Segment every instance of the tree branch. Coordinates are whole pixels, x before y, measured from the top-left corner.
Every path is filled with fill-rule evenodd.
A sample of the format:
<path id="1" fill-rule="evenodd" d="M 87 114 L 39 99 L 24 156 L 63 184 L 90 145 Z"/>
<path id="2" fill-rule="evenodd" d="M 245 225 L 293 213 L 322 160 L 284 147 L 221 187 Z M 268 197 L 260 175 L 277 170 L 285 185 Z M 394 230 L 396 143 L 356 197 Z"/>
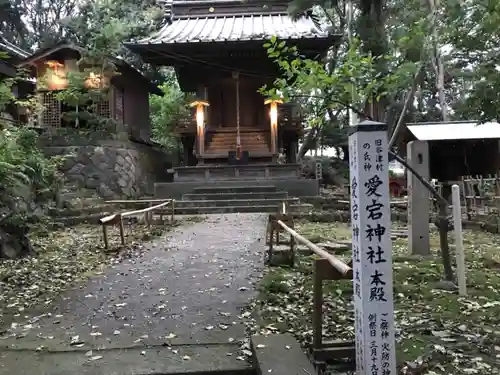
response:
<path id="1" fill-rule="evenodd" d="M 393 146 L 397 138 L 398 133 L 402 127 L 404 120 L 404 118 L 413 99 L 417 88 L 420 75 L 423 65 L 421 60 L 413 79 L 412 85 L 408 93 L 396 125 L 393 130 L 389 143 L 389 149 Z"/>
<path id="2" fill-rule="evenodd" d="M 350 109 L 356 113 L 357 115 L 361 116 L 366 119 L 373 121 L 372 117 L 367 114 L 363 111 L 361 111 L 358 109 L 352 106 L 351 105 L 338 100 L 332 99 L 327 98 L 329 97 L 314 95 L 292 95 L 291 98 L 316 98 L 320 99 L 327 100 L 332 103 L 340 104 L 341 105 L 348 109 Z"/>

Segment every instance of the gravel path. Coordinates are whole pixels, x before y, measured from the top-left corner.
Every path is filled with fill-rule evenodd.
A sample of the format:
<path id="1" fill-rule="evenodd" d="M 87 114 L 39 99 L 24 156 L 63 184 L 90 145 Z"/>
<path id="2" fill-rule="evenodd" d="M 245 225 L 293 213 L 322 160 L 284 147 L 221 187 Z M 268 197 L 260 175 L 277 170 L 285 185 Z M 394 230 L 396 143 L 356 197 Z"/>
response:
<path id="1" fill-rule="evenodd" d="M 238 320 L 240 309 L 256 294 L 251 281 L 260 275 L 263 262 L 265 214 L 228 214 L 209 216 L 206 221 L 180 227 L 166 236 L 145 245 L 147 249 L 141 258 L 129 259 L 106 270 L 103 274 L 93 278 L 80 289 L 68 291 L 59 304 L 44 316 L 21 322 L 9 332 L 9 336 L 0 341 L 0 346 L 18 349 L 33 349 L 42 347 L 47 350 L 84 350 L 104 348 L 123 348 L 142 344 L 222 344 L 235 341 L 244 337 L 244 326 Z M 5 362 L 1 359 L 6 354 L 0 350 L 0 370 Z"/>

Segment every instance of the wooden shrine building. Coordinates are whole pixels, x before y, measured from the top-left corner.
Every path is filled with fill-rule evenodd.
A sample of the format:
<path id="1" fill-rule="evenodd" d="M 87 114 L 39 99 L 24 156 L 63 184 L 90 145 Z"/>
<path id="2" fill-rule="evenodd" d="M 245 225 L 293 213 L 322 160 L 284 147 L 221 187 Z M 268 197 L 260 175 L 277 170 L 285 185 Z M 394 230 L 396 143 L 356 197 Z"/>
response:
<path id="1" fill-rule="evenodd" d="M 176 131 L 183 145 L 185 165 L 191 166 L 205 164 L 214 165 L 268 163 L 276 161 L 280 149 L 284 149 L 288 163 L 295 163 L 298 141 L 303 126 L 300 108 L 289 103 L 281 104 L 274 102 L 265 104 L 265 98 L 258 91 L 263 85 L 272 85 L 279 72 L 278 65 L 269 58 L 263 44 L 273 36 L 297 47 L 301 54 L 310 58 L 322 56 L 337 37 L 318 27 L 308 17 L 293 21 L 287 14 L 287 2 L 254 0 L 244 2 L 232 0 L 174 0 L 166 11 L 168 19 L 163 28 L 148 38 L 125 44 L 133 51 L 141 55 L 145 61 L 153 64 L 174 67 L 181 89 L 188 93 L 196 93 L 197 102 L 193 104 L 192 116 L 177 124 Z"/>
<path id="2" fill-rule="evenodd" d="M 129 139 L 140 142 L 150 142 L 151 131 L 149 116 L 149 94 L 164 95 L 161 90 L 138 71 L 123 60 L 112 56 L 108 59 L 116 66 L 113 71 L 105 72 L 101 66 L 89 66 L 83 67 L 78 63 L 83 54 L 83 49 L 76 45 L 61 42 L 53 46 L 39 50 L 17 63 L 18 67 L 31 70 L 31 74 L 36 80 L 36 94 L 43 108 L 37 120 L 37 127 L 46 130 L 52 130 L 60 128 L 87 128 L 86 118 L 76 116 L 65 116 L 69 113 L 78 113 L 83 109 L 89 109 L 102 121 L 111 120 L 113 133 L 127 134 Z M 57 93 L 67 89 L 70 81 L 70 75 L 77 72 L 88 75 L 84 82 L 85 90 L 98 89 L 102 91 L 96 103 L 83 103 L 72 106 L 58 99 Z M 90 104 L 92 109 L 86 107 Z"/>

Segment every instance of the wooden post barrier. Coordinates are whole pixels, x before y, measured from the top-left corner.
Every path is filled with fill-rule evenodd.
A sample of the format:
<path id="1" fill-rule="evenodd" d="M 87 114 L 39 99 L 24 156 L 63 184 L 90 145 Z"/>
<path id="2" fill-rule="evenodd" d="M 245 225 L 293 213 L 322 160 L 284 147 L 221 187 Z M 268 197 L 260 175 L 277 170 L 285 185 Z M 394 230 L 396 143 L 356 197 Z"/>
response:
<path id="1" fill-rule="evenodd" d="M 279 222 L 287 224 L 290 228 L 294 228 L 294 222 L 292 216 L 285 214 L 280 213 L 278 214 L 270 214 L 268 221 L 268 228 L 266 234 L 266 243 L 269 247 L 268 246 L 267 259 L 267 264 L 273 264 L 273 258 L 275 255 L 274 250 L 275 252 L 274 244 L 280 245 L 280 233 L 284 231 L 281 225 L 279 225 Z M 286 255 L 286 261 L 283 261 L 293 267 L 295 258 L 295 241 L 292 234 L 291 236 L 290 234 L 289 249 L 286 249 L 284 255 Z"/>
<path id="2" fill-rule="evenodd" d="M 322 333 L 323 317 L 323 282 L 330 280 L 353 280 L 353 272 L 351 266 L 346 264 L 338 258 L 317 246 L 298 233 L 293 228 L 293 221 L 291 216 L 283 214 L 275 214 L 269 216 L 269 223 L 270 225 L 268 259 L 273 255 L 274 232 L 279 236 L 279 230 L 284 231 L 290 234 L 290 247 L 289 251 L 293 254 L 295 253 L 295 245 L 297 242 L 309 248 L 312 252 L 322 258 L 314 260 L 313 287 L 313 311 L 312 315 L 313 331 L 313 336 L 310 350 L 316 365 L 323 366 L 327 363 L 332 363 L 341 359 L 355 359 L 355 345 L 354 341 L 344 342 L 327 342 L 323 341 Z M 290 258 L 294 260 L 294 254 Z"/>
<path id="3" fill-rule="evenodd" d="M 175 205 L 173 198 L 167 201 L 163 200 L 145 200 L 133 201 L 121 200 L 109 201 L 106 203 L 115 203 L 119 204 L 134 203 L 148 203 L 150 207 L 111 215 L 101 218 L 99 221 L 103 228 L 103 239 L 106 250 L 109 248 L 109 243 L 108 238 L 107 227 L 113 225 L 119 225 L 121 244 L 125 246 L 125 240 L 123 218 L 143 214 L 145 222 L 149 227 L 153 218 L 153 211 L 163 208 L 170 204 L 172 205 L 171 218 L 172 222 L 174 219 L 174 215 Z M 164 202 L 159 204 L 152 206 L 152 202 Z"/>
<path id="4" fill-rule="evenodd" d="M 327 259 L 323 258 L 314 260 L 313 285 L 313 300 L 312 321 L 313 331 L 312 344 L 310 348 L 310 352 L 316 366 L 325 369 L 326 364 L 333 364 L 337 362 L 345 362 L 346 359 L 352 364 L 354 363 L 356 346 L 354 340 L 348 341 L 339 340 L 327 341 L 323 340 L 323 304 L 324 300 L 323 295 L 323 285 L 324 281 L 333 281 L 348 280 L 352 282 L 352 268 L 337 259 L 333 255 L 329 254 L 344 266 L 339 270 Z M 340 272 L 345 268 L 345 273 Z"/>

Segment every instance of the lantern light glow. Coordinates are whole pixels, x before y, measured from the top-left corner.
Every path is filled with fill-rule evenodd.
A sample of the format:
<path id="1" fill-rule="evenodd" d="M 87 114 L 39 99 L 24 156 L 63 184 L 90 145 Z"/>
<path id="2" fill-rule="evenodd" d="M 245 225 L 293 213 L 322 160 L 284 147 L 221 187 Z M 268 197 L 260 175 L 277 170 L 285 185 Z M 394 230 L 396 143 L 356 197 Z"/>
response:
<path id="1" fill-rule="evenodd" d="M 280 100 L 267 99 L 264 104 L 266 105 L 270 104 L 270 116 L 271 126 L 272 126 L 276 127 L 278 122 L 278 104 L 284 103 Z"/>
<path id="2" fill-rule="evenodd" d="M 64 64 L 54 60 L 46 61 L 47 71 L 47 85 L 49 90 L 59 90 L 67 88 L 68 82 L 65 71 Z"/>
<path id="3" fill-rule="evenodd" d="M 270 114 L 271 136 L 271 152 L 276 155 L 277 149 L 276 145 L 277 139 L 278 117 L 278 104 L 284 103 L 280 100 L 267 99 L 264 103 L 266 105 L 270 104 L 270 110 L 269 114 Z"/>
<path id="4" fill-rule="evenodd" d="M 189 107 L 196 108 L 196 112 L 195 117 L 197 128 L 197 136 L 198 150 L 198 154 L 202 155 L 204 152 L 204 132 L 205 116 L 204 109 L 209 106 L 208 101 L 198 100 L 191 103 Z"/>
<path id="5" fill-rule="evenodd" d="M 203 127 L 204 123 L 204 110 L 202 106 L 198 106 L 196 110 L 196 119 L 197 127 L 199 128 Z"/>
<path id="6" fill-rule="evenodd" d="M 191 103 L 190 102 L 190 107 L 196 107 L 196 112 L 195 116 L 196 122 L 198 128 L 203 128 L 205 119 L 204 118 L 204 107 L 205 107 L 209 106 L 209 102 L 205 101 L 198 100 Z"/>

